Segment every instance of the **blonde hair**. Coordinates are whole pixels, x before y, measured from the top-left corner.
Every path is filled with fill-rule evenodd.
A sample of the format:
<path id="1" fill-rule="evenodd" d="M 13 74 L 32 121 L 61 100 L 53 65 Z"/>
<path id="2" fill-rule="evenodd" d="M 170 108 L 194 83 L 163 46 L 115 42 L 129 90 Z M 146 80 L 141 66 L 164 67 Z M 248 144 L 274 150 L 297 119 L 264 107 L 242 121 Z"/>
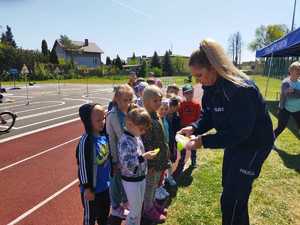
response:
<path id="1" fill-rule="evenodd" d="M 204 39 L 200 44 L 200 48 L 196 51 L 192 53 L 189 63 L 190 66 L 196 65 L 201 66 L 208 68 L 213 67 L 221 77 L 239 86 L 247 87 L 249 85 L 245 81 L 250 79 L 248 76 L 237 68 L 226 54 L 222 46 L 215 41 L 210 39 Z"/>
<path id="2" fill-rule="evenodd" d="M 289 71 L 290 72 L 296 69 L 300 69 L 300 62 L 298 61 L 293 62 L 291 65 L 290 65 L 288 69 Z"/>
<path id="3" fill-rule="evenodd" d="M 118 86 L 115 90 L 115 92 L 114 99 L 118 98 L 124 94 L 130 94 L 134 95 L 134 92 L 130 85 L 126 84 L 125 84 Z"/>
<path id="4" fill-rule="evenodd" d="M 147 129 L 151 128 L 152 121 L 150 116 L 148 112 L 143 108 L 136 108 L 130 111 L 129 112 L 126 117 L 131 121 L 132 121 L 133 124 L 137 126 L 144 126 L 146 130 Z"/>
<path id="5" fill-rule="evenodd" d="M 162 99 L 163 95 L 162 90 L 160 88 L 155 85 L 151 85 L 147 87 L 146 87 L 144 91 L 143 97 L 143 101 L 146 102 L 156 97 L 161 97 Z"/>

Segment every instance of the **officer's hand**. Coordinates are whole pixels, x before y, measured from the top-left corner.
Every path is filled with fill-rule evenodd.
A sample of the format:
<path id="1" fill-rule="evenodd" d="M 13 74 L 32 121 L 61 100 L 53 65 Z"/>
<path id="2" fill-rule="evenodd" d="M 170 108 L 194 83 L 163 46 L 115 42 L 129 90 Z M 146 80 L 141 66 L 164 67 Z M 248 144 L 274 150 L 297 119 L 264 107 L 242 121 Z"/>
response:
<path id="1" fill-rule="evenodd" d="M 186 144 L 185 149 L 188 151 L 195 150 L 201 148 L 203 144 L 202 141 L 202 136 L 198 136 L 198 137 L 191 138 L 191 140 Z"/>
<path id="2" fill-rule="evenodd" d="M 194 132 L 194 128 L 192 126 L 188 126 L 188 127 L 183 128 L 177 133 L 184 135 L 184 136 L 188 136 L 188 137 L 192 135 Z"/>

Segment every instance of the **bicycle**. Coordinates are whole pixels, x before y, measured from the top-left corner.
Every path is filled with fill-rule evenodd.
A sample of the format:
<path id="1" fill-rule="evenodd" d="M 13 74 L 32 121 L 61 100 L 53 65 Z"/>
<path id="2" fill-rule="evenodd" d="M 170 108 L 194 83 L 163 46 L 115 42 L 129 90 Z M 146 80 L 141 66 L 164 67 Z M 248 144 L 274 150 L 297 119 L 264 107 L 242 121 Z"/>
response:
<path id="1" fill-rule="evenodd" d="M 17 116 L 17 115 L 11 112 L 7 111 L 3 112 L 1 112 L 0 115 L 0 134 L 2 133 L 6 133 L 10 131 L 10 129 L 14 126 Z"/>

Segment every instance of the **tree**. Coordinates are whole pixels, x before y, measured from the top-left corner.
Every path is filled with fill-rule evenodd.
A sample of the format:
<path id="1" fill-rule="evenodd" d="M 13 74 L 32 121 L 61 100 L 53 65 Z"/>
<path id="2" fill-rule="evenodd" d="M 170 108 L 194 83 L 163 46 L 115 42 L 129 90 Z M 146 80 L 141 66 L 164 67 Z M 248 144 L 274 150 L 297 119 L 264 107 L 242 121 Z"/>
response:
<path id="1" fill-rule="evenodd" d="M 184 72 L 184 68 L 185 62 L 184 58 L 179 56 L 175 56 L 174 59 L 174 67 L 177 73 L 181 73 Z"/>
<path id="2" fill-rule="evenodd" d="M 42 54 L 45 56 L 48 56 L 49 54 L 48 46 L 46 40 L 43 39 L 41 45 Z"/>
<path id="3" fill-rule="evenodd" d="M 134 65 L 138 64 L 138 61 L 136 57 L 134 51 L 133 54 L 131 58 L 128 62 L 129 65 Z"/>
<path id="4" fill-rule="evenodd" d="M 141 68 L 139 72 L 139 76 L 142 77 L 146 77 L 148 68 L 146 60 L 142 60 L 142 64 Z"/>
<path id="5" fill-rule="evenodd" d="M 1 43 L 3 43 L 7 45 L 9 45 L 15 48 L 17 48 L 16 41 L 15 43 L 14 37 L 11 30 L 11 26 L 10 28 L 7 24 L 6 28 L 6 32 L 4 33 L 2 33 L 1 38 Z"/>
<path id="6" fill-rule="evenodd" d="M 56 52 L 54 47 L 50 53 L 50 62 L 53 64 L 58 64 L 58 58 Z"/>
<path id="7" fill-rule="evenodd" d="M 163 72 L 163 75 L 168 76 L 172 76 L 174 72 L 173 66 L 171 60 L 169 51 L 166 51 L 166 52 L 163 58 L 162 68 Z"/>
<path id="8" fill-rule="evenodd" d="M 161 68 L 160 58 L 159 57 L 156 51 L 155 50 L 153 57 L 151 59 L 151 64 L 150 62 L 151 68 L 158 67 L 156 68 Z"/>
<path id="9" fill-rule="evenodd" d="M 109 56 L 107 56 L 106 59 L 106 64 L 107 66 L 112 65 L 112 62 Z"/>
<path id="10" fill-rule="evenodd" d="M 81 48 L 81 46 L 73 44 L 73 43 L 70 38 L 66 35 L 60 35 L 60 39 L 59 39 L 61 43 L 65 48 L 71 50 L 75 50 Z"/>
<path id="11" fill-rule="evenodd" d="M 114 64 L 117 68 L 122 69 L 123 68 L 123 64 L 121 59 L 118 54 L 115 60 L 114 59 Z"/>
<path id="12" fill-rule="evenodd" d="M 273 24 L 275 25 L 270 25 L 266 26 L 262 25 L 255 30 L 255 38 L 249 45 L 249 49 L 253 51 L 257 51 L 256 50 L 264 47 L 278 39 L 288 33 L 288 29 L 286 25 L 282 24 Z"/>
<path id="13" fill-rule="evenodd" d="M 229 53 L 232 57 L 232 60 L 235 65 L 240 65 L 241 61 L 242 43 L 242 37 L 240 33 L 241 32 L 237 32 L 233 34 L 232 34 L 229 39 L 229 46 L 228 51 L 229 49 Z"/>

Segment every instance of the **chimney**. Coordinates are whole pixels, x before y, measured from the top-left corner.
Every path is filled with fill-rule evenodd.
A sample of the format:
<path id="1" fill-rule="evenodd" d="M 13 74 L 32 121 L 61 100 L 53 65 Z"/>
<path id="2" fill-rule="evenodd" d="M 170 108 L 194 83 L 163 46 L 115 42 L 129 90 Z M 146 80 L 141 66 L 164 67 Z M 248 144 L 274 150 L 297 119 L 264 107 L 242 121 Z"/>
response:
<path id="1" fill-rule="evenodd" d="M 89 44 L 89 43 L 88 39 L 85 39 L 84 42 L 84 46 L 88 46 Z"/>

